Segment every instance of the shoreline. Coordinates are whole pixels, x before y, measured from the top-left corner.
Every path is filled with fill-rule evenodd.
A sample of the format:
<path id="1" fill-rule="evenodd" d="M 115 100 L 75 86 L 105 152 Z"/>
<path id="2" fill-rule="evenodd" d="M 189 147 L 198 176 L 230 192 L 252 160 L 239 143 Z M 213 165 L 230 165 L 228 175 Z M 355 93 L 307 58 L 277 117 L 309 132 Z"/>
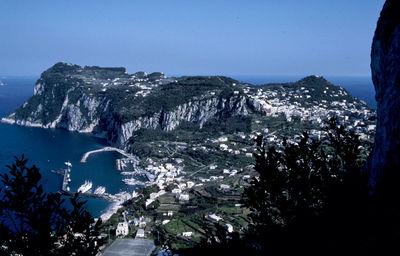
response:
<path id="1" fill-rule="evenodd" d="M 134 194 L 136 194 L 135 191 L 132 194 L 127 191 L 123 191 L 121 192 L 111 196 L 113 200 L 109 200 L 110 203 L 107 208 L 103 210 L 100 214 L 99 218 L 103 219 L 102 220 L 102 221 L 106 221 L 112 217 L 119 209 L 123 207 L 123 203 L 135 197 Z M 80 161 L 83 164 L 87 162 L 89 157 L 93 154 L 104 152 L 111 152 L 113 151 L 119 153 L 123 156 L 127 158 L 136 162 L 138 159 L 136 156 L 132 155 L 121 149 L 110 146 L 107 146 L 102 148 L 94 150 L 89 151 L 85 153 L 84 153 Z M 117 163 L 119 159 L 116 159 Z"/>

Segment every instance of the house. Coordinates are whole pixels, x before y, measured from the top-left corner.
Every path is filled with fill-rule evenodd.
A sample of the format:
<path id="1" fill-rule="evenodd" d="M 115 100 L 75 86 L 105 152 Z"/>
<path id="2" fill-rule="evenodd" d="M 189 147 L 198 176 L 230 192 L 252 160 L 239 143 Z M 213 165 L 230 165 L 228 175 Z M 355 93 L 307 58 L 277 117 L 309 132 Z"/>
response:
<path id="1" fill-rule="evenodd" d="M 153 199 L 147 199 L 145 203 L 145 205 L 146 209 L 147 209 L 149 205 L 153 203 L 155 200 Z"/>
<path id="2" fill-rule="evenodd" d="M 189 194 L 180 194 L 179 196 L 179 200 L 182 201 L 189 201 Z"/>
<path id="3" fill-rule="evenodd" d="M 119 223 L 118 223 L 116 231 L 116 236 L 124 236 L 128 235 L 129 231 L 129 227 L 127 222 L 121 222 Z"/>
<path id="4" fill-rule="evenodd" d="M 145 237 L 144 230 L 142 229 L 138 229 L 137 233 L 136 234 L 135 238 L 144 238 Z"/>
<path id="5" fill-rule="evenodd" d="M 220 149 L 223 150 L 227 150 L 228 148 L 229 147 L 225 144 L 220 144 Z"/>
<path id="6" fill-rule="evenodd" d="M 190 188 L 191 188 L 196 184 L 194 182 L 190 181 L 187 182 L 187 187 Z"/>
<path id="7" fill-rule="evenodd" d="M 193 232 L 183 232 L 182 235 L 184 237 L 189 237 L 193 236 Z"/>
<path id="8" fill-rule="evenodd" d="M 222 220 L 222 218 L 214 214 L 213 214 L 206 216 L 207 219 L 212 221 L 215 222 L 220 222 L 218 221 Z"/>
<path id="9" fill-rule="evenodd" d="M 222 142 L 227 142 L 228 140 L 228 138 L 224 136 L 217 139 L 219 140 L 217 141 Z"/>
<path id="10" fill-rule="evenodd" d="M 176 188 L 172 190 L 172 193 L 175 194 L 179 194 L 183 191 L 181 189 L 177 188 Z"/>
<path id="11" fill-rule="evenodd" d="M 243 178 L 243 180 L 247 180 L 250 179 L 250 175 L 244 175 Z"/>
<path id="12" fill-rule="evenodd" d="M 226 229 L 228 233 L 232 233 L 233 231 L 233 226 L 231 224 L 227 223 L 225 226 Z"/>
<path id="13" fill-rule="evenodd" d="M 230 190 L 230 185 L 222 184 L 220 186 L 220 190 Z"/>

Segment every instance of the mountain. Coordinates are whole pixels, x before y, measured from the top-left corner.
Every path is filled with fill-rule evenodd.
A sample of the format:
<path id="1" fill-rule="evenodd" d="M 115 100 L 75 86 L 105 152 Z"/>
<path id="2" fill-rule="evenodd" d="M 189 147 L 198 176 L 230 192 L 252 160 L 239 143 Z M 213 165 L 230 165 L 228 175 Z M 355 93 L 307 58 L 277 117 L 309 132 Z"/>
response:
<path id="1" fill-rule="evenodd" d="M 232 119 L 236 123 L 244 122 L 249 132 L 268 123 L 274 118 L 283 118 L 286 122 L 299 121 L 315 124 L 318 128 L 324 118 L 334 115 L 340 116 L 352 126 L 355 119 L 365 121 L 364 127 L 374 113 L 366 104 L 350 95 L 345 89 L 333 85 L 322 77 L 310 76 L 293 83 L 271 84 L 256 86 L 222 76 L 188 76 L 167 78 L 163 73 L 157 72 L 149 74 L 142 72 L 128 74 L 124 68 L 103 68 L 95 66 L 80 66 L 67 63 L 58 63 L 41 74 L 34 88 L 34 95 L 12 113 L 1 121 L 21 125 L 48 128 L 58 128 L 85 133 L 106 138 L 110 144 L 126 149 L 130 147 L 129 140 L 143 129 L 170 132 L 192 124 L 191 129 L 205 129 L 210 123 L 219 124 L 225 122 L 225 131 L 232 123 Z"/>

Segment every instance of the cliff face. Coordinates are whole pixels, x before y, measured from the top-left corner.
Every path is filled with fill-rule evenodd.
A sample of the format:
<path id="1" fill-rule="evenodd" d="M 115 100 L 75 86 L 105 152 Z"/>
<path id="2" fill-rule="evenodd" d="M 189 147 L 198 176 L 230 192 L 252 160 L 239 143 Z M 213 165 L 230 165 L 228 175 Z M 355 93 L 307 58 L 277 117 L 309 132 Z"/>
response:
<path id="1" fill-rule="evenodd" d="M 221 77 L 202 77 L 192 78 L 168 79 L 161 73 L 153 73 L 148 75 L 142 72 L 131 75 L 127 74 L 123 68 L 82 67 L 65 63 L 58 63 L 41 75 L 34 88 L 34 96 L 2 121 L 21 125 L 48 128 L 62 128 L 67 130 L 93 134 L 97 136 L 106 138 L 112 144 L 122 148 L 135 131 L 142 129 L 153 129 L 160 128 L 165 131 L 170 131 L 174 129 L 183 121 L 193 122 L 201 128 L 203 124 L 212 118 L 218 118 L 222 116 L 247 115 L 246 98 L 237 92 L 233 93 L 232 80 Z"/>
<path id="2" fill-rule="evenodd" d="M 222 76 L 196 76 L 169 78 L 158 72 L 149 74 L 142 72 L 128 74 L 124 68 L 82 67 L 65 63 L 58 63 L 42 73 L 34 88 L 34 96 L 1 121 L 21 125 L 48 128 L 60 128 L 72 131 L 88 133 L 107 139 L 110 144 L 125 149 L 129 148 L 129 140 L 141 129 L 160 129 L 164 131 L 171 131 L 190 122 L 200 129 L 210 120 L 217 123 L 235 116 L 265 116 L 275 118 L 284 116 L 288 122 L 299 119 L 319 125 L 323 119 L 333 115 L 343 116 L 348 124 L 354 125 L 353 117 L 361 120 L 359 129 L 366 137 L 369 130 L 369 118 L 375 114 L 366 104 L 354 98 L 345 90 L 330 83 L 322 77 L 310 76 L 293 83 L 275 84 L 255 86 Z M 244 118 L 246 123 L 252 118 Z"/>
<path id="3" fill-rule="evenodd" d="M 376 91 L 377 109 L 377 126 L 374 149 L 369 164 L 370 173 L 369 182 L 372 187 L 377 187 L 383 182 L 398 182 L 399 174 L 400 170 L 396 170 L 400 165 L 400 14 L 400 3 L 396 0 L 388 0 L 383 7 L 372 44 L 371 63 L 372 76 Z"/>
<path id="4" fill-rule="evenodd" d="M 162 110 L 153 114 L 152 116 L 145 116 L 122 124 L 118 124 L 112 129 L 116 132 L 112 137 L 114 142 L 118 145 L 122 146 L 132 135 L 136 131 L 142 128 L 149 129 L 155 129 L 159 127 L 165 131 L 171 131 L 178 127 L 182 121 L 197 123 L 200 129 L 204 123 L 213 118 L 221 116 L 222 113 L 229 113 L 229 115 L 247 115 L 248 113 L 246 106 L 246 99 L 242 96 L 231 96 L 233 97 L 222 98 L 194 99 L 176 107 L 175 109 L 170 111 Z"/>

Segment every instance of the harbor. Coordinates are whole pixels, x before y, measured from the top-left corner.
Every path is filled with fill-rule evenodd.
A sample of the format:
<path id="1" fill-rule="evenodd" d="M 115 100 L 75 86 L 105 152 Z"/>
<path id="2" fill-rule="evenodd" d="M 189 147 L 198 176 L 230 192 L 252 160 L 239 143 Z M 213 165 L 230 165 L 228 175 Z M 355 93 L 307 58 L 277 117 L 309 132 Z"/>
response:
<path id="1" fill-rule="evenodd" d="M 94 198 L 99 198 L 107 200 L 111 202 L 115 202 L 119 201 L 119 199 L 117 195 L 113 195 L 106 193 L 105 192 L 105 188 L 100 186 L 92 193 L 90 190 L 92 186 L 91 182 L 87 181 L 79 188 L 77 192 L 71 192 L 69 186 L 68 186 L 71 181 L 70 175 L 71 171 L 72 164 L 68 161 L 64 164 L 68 167 L 65 169 L 51 170 L 51 172 L 63 175 L 63 179 L 61 188 L 60 193 L 65 194 L 63 195 L 74 196 L 78 192 L 81 197 Z"/>

